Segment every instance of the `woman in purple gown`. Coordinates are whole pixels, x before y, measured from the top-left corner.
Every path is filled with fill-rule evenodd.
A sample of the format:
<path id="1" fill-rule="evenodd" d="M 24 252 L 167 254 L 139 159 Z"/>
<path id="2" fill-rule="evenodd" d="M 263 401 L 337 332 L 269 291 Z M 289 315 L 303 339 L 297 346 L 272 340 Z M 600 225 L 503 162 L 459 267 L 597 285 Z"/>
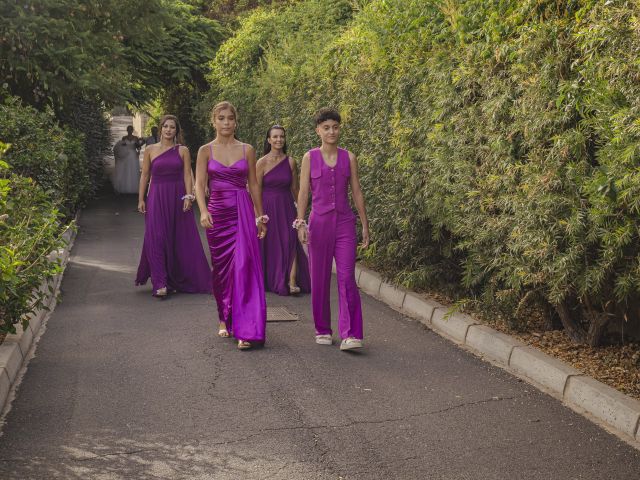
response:
<path id="1" fill-rule="evenodd" d="M 287 155 L 286 134 L 284 127 L 275 124 L 267 131 L 264 147 L 265 156 L 258 160 L 256 167 L 258 182 L 261 186 L 264 212 L 270 219 L 269 232 L 261 242 L 261 249 L 266 289 L 279 295 L 284 295 L 310 292 L 310 281 L 307 257 L 292 225 L 296 217 L 296 209 L 294 201 L 298 194 L 297 170 L 295 161 Z"/>
<path id="2" fill-rule="evenodd" d="M 250 349 L 252 342 L 265 343 L 266 305 L 258 239 L 266 236 L 268 216 L 263 215 L 260 189 L 256 177 L 255 149 L 236 139 L 237 113 L 235 107 L 228 102 L 221 102 L 214 107 L 211 120 L 217 135 L 213 141 L 201 147 L 198 153 L 196 169 L 196 195 L 201 214 L 201 225 L 206 228 L 212 262 L 213 292 L 216 300 L 219 318 L 219 336 L 226 337 L 232 334 L 238 341 L 238 349 Z M 210 194 L 208 205 L 205 198 L 207 183 Z"/>
<path id="3" fill-rule="evenodd" d="M 177 118 L 172 115 L 164 115 L 160 121 L 161 137 L 160 142 L 145 149 L 139 189 L 139 199 L 138 210 L 145 215 L 145 231 L 143 248 L 136 278 L 136 285 L 144 285 L 151 278 L 154 296 L 165 298 L 169 291 L 176 291 L 190 293 L 209 293 L 211 289 L 210 269 L 204 252 L 192 210 L 192 175 L 190 155 L 187 148 L 175 143 L 180 134 L 180 127 Z M 145 195 L 150 178 L 150 183 L 146 200 Z"/>

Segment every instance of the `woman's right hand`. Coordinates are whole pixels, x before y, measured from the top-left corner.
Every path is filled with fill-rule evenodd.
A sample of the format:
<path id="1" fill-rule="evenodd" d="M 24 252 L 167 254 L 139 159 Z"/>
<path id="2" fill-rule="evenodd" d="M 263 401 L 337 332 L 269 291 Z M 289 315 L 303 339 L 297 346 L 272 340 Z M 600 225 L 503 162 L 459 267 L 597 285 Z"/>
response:
<path id="1" fill-rule="evenodd" d="M 213 228 L 213 224 L 211 214 L 208 212 L 203 212 L 201 213 L 200 222 L 201 226 L 207 229 Z"/>
<path id="2" fill-rule="evenodd" d="M 146 212 L 146 205 L 144 200 L 140 200 L 138 204 L 138 211 L 143 214 L 147 213 Z"/>
<path id="3" fill-rule="evenodd" d="M 305 245 L 308 243 L 308 232 L 307 227 L 303 225 L 297 230 L 299 239 L 302 244 Z"/>

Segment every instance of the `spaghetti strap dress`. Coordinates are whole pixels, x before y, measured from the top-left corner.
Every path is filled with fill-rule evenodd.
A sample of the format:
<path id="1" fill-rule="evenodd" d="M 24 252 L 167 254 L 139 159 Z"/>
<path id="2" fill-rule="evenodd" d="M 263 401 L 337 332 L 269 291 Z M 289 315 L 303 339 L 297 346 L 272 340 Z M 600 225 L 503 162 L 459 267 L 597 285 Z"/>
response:
<path id="1" fill-rule="evenodd" d="M 208 210 L 212 218 L 213 227 L 206 231 L 211 255 L 213 291 L 217 305 L 219 320 L 225 323 L 229 332 L 239 340 L 254 342 L 265 342 L 266 304 L 260 253 L 253 204 L 247 188 L 249 167 L 243 144 L 243 158 L 228 166 L 221 163 L 215 159 L 212 145 L 210 145 L 209 160 L 207 167 L 210 193 Z"/>

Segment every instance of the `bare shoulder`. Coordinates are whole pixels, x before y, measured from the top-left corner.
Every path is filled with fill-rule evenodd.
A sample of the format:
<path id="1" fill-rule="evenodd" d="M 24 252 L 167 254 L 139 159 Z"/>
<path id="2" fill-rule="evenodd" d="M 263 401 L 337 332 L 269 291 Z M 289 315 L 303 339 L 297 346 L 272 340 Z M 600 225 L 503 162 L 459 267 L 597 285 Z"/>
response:
<path id="1" fill-rule="evenodd" d="M 208 143 L 201 146 L 198 151 L 198 156 L 204 155 L 207 157 L 209 156 L 210 144 L 211 143 Z"/>
<path id="2" fill-rule="evenodd" d="M 295 159 L 291 156 L 288 156 L 288 158 L 289 164 L 291 169 L 294 170 L 298 167 L 297 166 Z"/>
<path id="3" fill-rule="evenodd" d="M 302 162 L 305 163 L 309 161 L 310 157 L 310 153 L 309 151 L 305 153 L 302 158 Z"/>
<path id="4" fill-rule="evenodd" d="M 159 144 L 154 144 L 152 145 L 147 145 L 144 151 L 147 153 L 151 155 L 155 154 L 159 149 Z"/>
<path id="5" fill-rule="evenodd" d="M 184 146 L 185 145 L 180 145 L 179 147 L 179 151 L 180 155 L 188 154 L 190 153 L 188 147 Z"/>
<path id="6" fill-rule="evenodd" d="M 245 143 L 241 143 L 241 145 L 243 145 L 247 152 L 256 154 L 255 153 L 255 149 L 251 144 Z"/>
<path id="7" fill-rule="evenodd" d="M 356 162 L 357 160 L 357 159 L 356 155 L 352 152 L 348 150 L 347 151 L 348 155 L 351 162 Z"/>

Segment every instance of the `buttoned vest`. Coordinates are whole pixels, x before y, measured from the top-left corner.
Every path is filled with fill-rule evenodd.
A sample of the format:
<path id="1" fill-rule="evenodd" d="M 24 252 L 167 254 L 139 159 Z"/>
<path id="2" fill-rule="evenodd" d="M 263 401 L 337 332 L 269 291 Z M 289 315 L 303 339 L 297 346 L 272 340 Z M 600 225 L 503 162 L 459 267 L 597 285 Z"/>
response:
<path id="1" fill-rule="evenodd" d="M 350 173 L 350 164 L 348 151 L 338 147 L 337 163 L 334 168 L 327 165 L 322 156 L 320 148 L 310 150 L 310 152 L 312 207 L 313 212 L 320 215 L 328 213 L 334 210 L 339 213 L 353 215 L 348 198 L 348 193 Z"/>

